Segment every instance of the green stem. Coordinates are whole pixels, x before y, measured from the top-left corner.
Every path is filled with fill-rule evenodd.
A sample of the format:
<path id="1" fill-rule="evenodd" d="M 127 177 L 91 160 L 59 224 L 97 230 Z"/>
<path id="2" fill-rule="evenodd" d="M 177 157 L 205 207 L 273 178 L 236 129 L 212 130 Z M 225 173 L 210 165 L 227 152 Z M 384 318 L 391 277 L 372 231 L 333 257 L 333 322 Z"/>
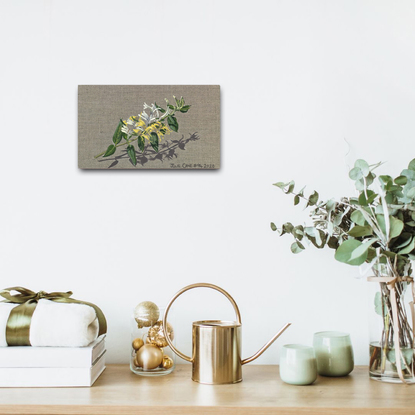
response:
<path id="1" fill-rule="evenodd" d="M 130 140 L 124 143 L 120 143 L 114 146 L 117 147 L 115 148 L 127 145 L 133 142 L 138 140 L 138 139 L 141 135 L 136 138 Z M 104 151 L 98 155 L 97 155 L 94 157 L 95 159 L 99 157 L 100 157 L 106 153 L 106 150 Z"/>

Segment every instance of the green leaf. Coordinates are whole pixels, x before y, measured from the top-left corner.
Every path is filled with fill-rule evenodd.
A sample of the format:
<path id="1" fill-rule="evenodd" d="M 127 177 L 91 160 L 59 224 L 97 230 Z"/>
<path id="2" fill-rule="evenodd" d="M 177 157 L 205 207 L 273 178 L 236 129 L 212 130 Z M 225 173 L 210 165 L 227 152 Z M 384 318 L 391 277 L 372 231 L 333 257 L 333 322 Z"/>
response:
<path id="1" fill-rule="evenodd" d="M 165 113 L 165 110 L 155 103 L 155 105 L 157 108 L 161 113 Z"/>
<path id="2" fill-rule="evenodd" d="M 116 149 L 115 145 L 110 145 L 107 149 L 104 155 L 102 156 L 104 157 L 108 157 L 115 153 Z"/>
<path id="3" fill-rule="evenodd" d="M 307 238 L 311 241 L 314 246 L 319 249 L 322 249 L 325 245 L 327 238 L 326 234 L 321 230 L 313 228 L 311 229 L 315 229 L 314 236 L 310 236 L 310 231 L 306 232 L 306 234 Z M 305 230 L 308 228 L 304 228 Z"/>
<path id="4" fill-rule="evenodd" d="M 180 112 L 185 113 L 190 109 L 191 105 L 187 105 L 183 106 L 180 110 Z"/>
<path id="5" fill-rule="evenodd" d="M 360 168 L 359 167 L 355 167 L 350 170 L 349 175 L 350 179 L 354 180 L 358 180 L 362 178 L 363 176 L 363 174 Z"/>
<path id="6" fill-rule="evenodd" d="M 390 225 L 389 230 L 389 238 L 391 239 L 395 238 L 401 234 L 403 230 L 404 226 L 404 223 L 400 220 L 396 218 L 393 216 L 389 216 Z M 385 216 L 382 214 L 377 214 L 376 216 L 377 222 L 383 234 L 386 235 L 386 227 Z"/>
<path id="7" fill-rule="evenodd" d="M 408 254 L 414 250 L 415 246 L 415 238 L 413 238 L 410 244 L 406 246 L 406 247 L 399 251 L 398 252 L 399 256 L 400 255 Z"/>
<path id="8" fill-rule="evenodd" d="M 361 192 L 358 199 L 360 205 L 363 206 L 367 206 L 373 202 L 376 198 L 378 195 L 374 192 L 368 189 L 366 193 L 365 192 Z M 367 192 L 367 198 L 366 199 L 366 194 Z"/>
<path id="9" fill-rule="evenodd" d="M 400 220 L 392 216 L 390 216 L 390 239 L 392 239 L 398 237 L 402 232 L 404 228 L 404 223 Z"/>
<path id="10" fill-rule="evenodd" d="M 281 189 L 284 189 L 285 187 L 288 183 L 280 182 L 276 182 L 278 183 L 274 183 L 273 185 Z"/>
<path id="11" fill-rule="evenodd" d="M 415 180 L 415 170 L 413 169 L 404 169 L 401 173 L 401 175 L 405 176 L 409 179 L 411 180 Z"/>
<path id="12" fill-rule="evenodd" d="M 411 160 L 411 161 L 408 166 L 408 169 L 411 170 L 415 171 L 415 159 Z"/>
<path id="13" fill-rule="evenodd" d="M 153 149 L 158 153 L 159 143 L 159 138 L 157 134 L 153 132 L 150 136 L 150 143 Z"/>
<path id="14" fill-rule="evenodd" d="M 358 247 L 352 252 L 351 257 L 351 261 L 353 261 L 359 258 L 364 254 L 366 255 L 366 259 L 367 257 L 368 249 L 370 248 L 372 244 L 378 241 L 378 238 L 373 238 L 366 241 L 360 246 Z M 356 264 L 352 264 L 350 265 L 354 265 Z"/>
<path id="15" fill-rule="evenodd" d="M 123 124 L 122 120 L 120 120 L 116 129 L 113 136 L 113 143 L 116 145 L 120 143 L 122 139 L 122 137 L 121 128 L 122 128 L 124 124 Z"/>
<path id="16" fill-rule="evenodd" d="M 176 106 L 179 107 L 180 107 L 181 101 L 180 103 L 180 99 L 176 98 L 177 97 L 173 96 L 176 102 Z"/>
<path id="17" fill-rule="evenodd" d="M 271 225 L 270 223 L 272 231 L 276 231 L 277 229 L 276 225 L 274 224 L 276 223 L 271 222 Z"/>
<path id="18" fill-rule="evenodd" d="M 410 199 L 414 199 L 415 197 L 415 187 L 413 187 L 409 189 L 406 193 L 406 197 Z"/>
<path id="19" fill-rule="evenodd" d="M 298 205 L 300 201 L 300 198 L 297 194 L 294 198 L 294 205 Z"/>
<path id="20" fill-rule="evenodd" d="M 369 176 L 370 170 L 368 163 L 365 160 L 359 159 L 355 162 L 354 166 L 355 168 L 359 168 L 362 172 L 362 175 L 365 177 Z"/>
<path id="21" fill-rule="evenodd" d="M 401 364 L 404 368 L 406 366 L 410 367 L 413 359 L 413 349 L 401 349 L 401 356 L 400 361 L 401 359 Z M 396 358 L 395 349 L 390 349 L 386 354 L 387 360 L 394 365 L 396 365 Z"/>
<path id="22" fill-rule="evenodd" d="M 179 127 L 178 125 L 178 121 L 177 121 L 176 117 L 170 115 L 167 117 L 167 121 L 169 126 L 171 130 L 177 132 Z"/>
<path id="23" fill-rule="evenodd" d="M 295 242 L 291 245 L 291 249 L 292 253 L 296 254 L 301 252 L 305 249 L 303 245 L 298 241 L 296 242 Z"/>
<path id="24" fill-rule="evenodd" d="M 367 258 L 368 254 L 368 248 L 378 239 L 374 238 L 367 243 L 363 243 L 355 239 L 349 239 L 342 243 L 337 249 L 335 255 L 335 259 L 341 262 L 351 265 L 360 265 L 364 263 Z"/>
<path id="25" fill-rule="evenodd" d="M 288 194 L 292 192 L 294 190 L 295 182 L 293 181 L 291 181 L 287 183 L 281 182 L 274 183 L 273 185 L 278 187 L 284 191 L 284 193 Z M 286 188 L 287 186 L 287 190 Z"/>
<path id="26" fill-rule="evenodd" d="M 406 246 L 411 242 L 412 238 L 412 234 L 407 232 L 405 232 L 401 234 L 399 239 L 397 243 L 393 246 L 394 251 L 395 251 Z"/>
<path id="27" fill-rule="evenodd" d="M 407 178 L 406 176 L 399 176 L 394 180 L 395 184 L 400 185 L 404 185 L 406 184 L 408 179 Z"/>
<path id="28" fill-rule="evenodd" d="M 135 167 L 137 163 L 137 162 L 135 150 L 133 146 L 134 145 L 128 145 L 127 148 L 127 152 L 131 161 L 132 162 Z"/>
<path id="29" fill-rule="evenodd" d="M 167 105 L 169 109 L 174 110 L 175 108 L 173 105 L 169 104 Z"/>
<path id="30" fill-rule="evenodd" d="M 137 142 L 138 147 L 141 152 L 144 152 L 145 146 L 145 139 L 142 135 L 138 137 Z"/>
<path id="31" fill-rule="evenodd" d="M 362 237 L 372 235 L 373 233 L 371 226 L 367 225 L 368 226 L 362 226 L 356 225 L 358 226 L 354 226 L 347 234 L 353 237 Z"/>
<path id="32" fill-rule="evenodd" d="M 294 226 L 289 222 L 288 222 L 284 224 L 283 223 L 281 235 L 292 233 Z"/>
<path id="33" fill-rule="evenodd" d="M 393 181 L 391 176 L 387 175 L 381 175 L 379 176 L 379 180 L 381 183 L 383 188 L 388 189 L 388 188 L 392 183 Z"/>
<path id="34" fill-rule="evenodd" d="M 314 192 L 309 198 L 307 205 L 307 207 L 316 205 L 318 201 L 319 195 L 315 190 Z"/>
<path id="35" fill-rule="evenodd" d="M 354 223 L 358 225 L 363 226 L 367 223 L 366 222 L 362 213 L 360 212 L 362 211 L 355 210 L 351 215 L 351 219 Z"/>
<path id="36" fill-rule="evenodd" d="M 327 201 L 325 205 L 326 207 L 327 212 L 329 213 L 329 212 L 333 211 L 336 205 L 336 203 L 334 199 L 331 199 Z"/>
<path id="37" fill-rule="evenodd" d="M 304 227 L 301 225 L 295 226 L 292 232 L 294 236 L 296 239 L 301 241 L 303 239 L 304 233 Z"/>
<path id="38" fill-rule="evenodd" d="M 368 256 L 366 260 L 368 262 L 370 262 L 377 256 L 376 249 L 375 249 L 371 247 L 368 250 Z"/>

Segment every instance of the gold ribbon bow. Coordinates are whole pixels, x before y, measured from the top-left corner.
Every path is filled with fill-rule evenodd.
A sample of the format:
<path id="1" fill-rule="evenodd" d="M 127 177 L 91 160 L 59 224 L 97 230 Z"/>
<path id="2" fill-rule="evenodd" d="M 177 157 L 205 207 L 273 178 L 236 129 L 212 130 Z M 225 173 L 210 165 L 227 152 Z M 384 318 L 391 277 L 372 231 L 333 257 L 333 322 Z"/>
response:
<path id="1" fill-rule="evenodd" d="M 394 277 L 369 277 L 366 279 L 370 282 L 386 283 L 391 295 L 391 302 L 394 333 L 394 338 L 393 340 L 395 351 L 397 371 L 399 377 L 403 383 L 410 383 L 404 377 L 401 361 L 402 355 L 400 344 L 400 326 L 398 320 L 398 314 L 395 283 L 400 282 L 406 282 L 411 285 L 412 296 L 413 300 L 409 303 L 411 312 L 413 334 L 415 334 L 415 292 L 414 279 L 410 276 L 406 276 L 400 277 L 396 276 Z M 412 375 L 414 377 L 413 372 Z"/>
<path id="2" fill-rule="evenodd" d="M 6 341 L 9 346 L 31 346 L 30 341 L 30 327 L 33 314 L 40 299 L 45 299 L 56 302 L 63 303 L 74 303 L 88 305 L 94 309 L 99 322 L 99 335 L 103 334 L 107 332 L 107 323 L 104 315 L 101 309 L 95 305 L 91 303 L 70 298 L 73 293 L 71 291 L 65 292 L 57 292 L 47 293 L 43 291 L 36 293 L 28 289 L 21 287 L 11 287 L 0 291 L 0 296 L 6 299 L 2 302 L 20 304 L 13 308 L 9 316 L 6 327 Z M 18 294 L 11 294 L 12 290 L 18 292 Z"/>

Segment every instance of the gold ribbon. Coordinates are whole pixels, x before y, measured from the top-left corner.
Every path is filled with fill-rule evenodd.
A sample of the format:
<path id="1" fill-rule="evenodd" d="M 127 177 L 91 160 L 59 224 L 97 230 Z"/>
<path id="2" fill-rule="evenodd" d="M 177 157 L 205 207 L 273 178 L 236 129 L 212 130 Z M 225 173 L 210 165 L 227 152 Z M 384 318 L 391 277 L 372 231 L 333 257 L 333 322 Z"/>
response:
<path id="1" fill-rule="evenodd" d="M 401 360 L 405 361 L 400 348 L 400 327 L 398 323 L 398 314 L 395 283 L 400 282 L 406 282 L 411 284 L 411 289 L 413 301 L 409 302 L 412 318 L 412 331 L 414 336 L 415 326 L 415 310 L 414 306 L 415 300 L 415 294 L 414 279 L 410 276 L 406 276 L 400 277 L 397 276 L 393 277 L 369 277 L 366 279 L 370 282 L 386 283 L 391 295 L 391 302 L 394 333 L 394 338 L 393 340 L 395 351 L 396 364 L 399 377 L 403 383 L 411 383 L 404 378 L 402 367 Z M 414 373 L 412 373 L 412 377 L 414 378 Z"/>
<path id="2" fill-rule="evenodd" d="M 20 304 L 13 308 L 9 316 L 6 327 L 6 341 L 9 346 L 31 346 L 30 341 L 30 327 L 33 314 L 40 299 L 45 299 L 56 302 L 63 303 L 72 303 L 88 305 L 94 309 L 99 322 L 99 335 L 103 334 L 107 332 L 107 323 L 104 315 L 101 309 L 95 305 L 91 303 L 70 298 L 73 293 L 71 291 L 65 292 L 57 292 L 47 293 L 43 291 L 36 293 L 28 289 L 21 287 L 11 287 L 0 291 L 0 296 L 6 299 L 2 302 Z M 18 294 L 11 294 L 12 290 L 18 292 Z"/>

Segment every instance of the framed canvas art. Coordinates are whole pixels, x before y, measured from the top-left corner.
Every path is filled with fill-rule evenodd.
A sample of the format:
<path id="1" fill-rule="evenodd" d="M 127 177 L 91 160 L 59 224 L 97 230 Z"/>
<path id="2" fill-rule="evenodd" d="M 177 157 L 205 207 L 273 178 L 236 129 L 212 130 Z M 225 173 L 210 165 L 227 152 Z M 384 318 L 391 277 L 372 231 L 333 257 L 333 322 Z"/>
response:
<path id="1" fill-rule="evenodd" d="M 78 85 L 78 168 L 83 169 L 168 169 L 172 170 L 205 169 L 220 169 L 220 87 L 216 85 L 159 85 L 155 86 L 121 85 Z"/>

